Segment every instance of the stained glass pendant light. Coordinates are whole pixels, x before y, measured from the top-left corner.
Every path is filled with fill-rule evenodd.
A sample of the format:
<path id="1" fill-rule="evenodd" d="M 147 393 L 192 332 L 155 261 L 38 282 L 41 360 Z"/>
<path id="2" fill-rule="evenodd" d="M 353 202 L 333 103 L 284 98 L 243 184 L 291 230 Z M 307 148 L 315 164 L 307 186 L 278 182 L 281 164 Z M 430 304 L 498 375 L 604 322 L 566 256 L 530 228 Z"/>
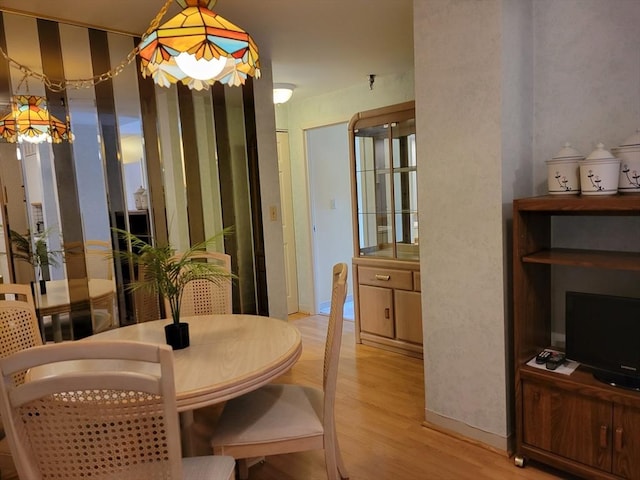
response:
<path id="1" fill-rule="evenodd" d="M 206 89 L 216 81 L 231 86 L 238 86 L 244 84 L 247 76 L 260 78 L 260 71 L 257 46 L 248 33 L 211 10 L 218 0 L 175 0 L 184 10 L 142 38 L 139 48 L 142 76 L 151 76 L 156 84 L 167 87 L 179 81 L 196 90 Z"/>
<path id="2" fill-rule="evenodd" d="M 18 95 L 13 98 L 12 112 L 0 119 L 0 137 L 9 143 L 24 142 L 37 143 L 48 142 L 59 143 L 63 141 L 71 141 L 73 137 L 70 130 L 69 121 L 62 121 L 49 113 L 45 97 L 28 95 Z"/>

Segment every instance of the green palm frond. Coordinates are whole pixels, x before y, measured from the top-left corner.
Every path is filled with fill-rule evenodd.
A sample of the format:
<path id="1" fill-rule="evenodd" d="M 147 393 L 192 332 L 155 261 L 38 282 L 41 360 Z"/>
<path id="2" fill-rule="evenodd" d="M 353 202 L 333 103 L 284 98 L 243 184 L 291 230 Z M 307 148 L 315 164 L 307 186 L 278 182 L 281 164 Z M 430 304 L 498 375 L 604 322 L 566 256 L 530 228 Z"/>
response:
<path id="1" fill-rule="evenodd" d="M 131 264 L 145 269 L 144 280 L 133 282 L 125 287 L 130 291 L 135 291 L 141 289 L 167 298 L 171 307 L 174 321 L 179 318 L 179 309 L 180 301 L 184 287 L 192 280 L 206 280 L 218 284 L 233 279 L 237 277 L 217 264 L 199 261 L 195 257 L 199 254 L 206 251 L 206 247 L 214 243 L 222 237 L 232 233 L 232 228 L 227 228 L 210 238 L 191 247 L 179 256 L 170 244 L 158 245 L 152 245 L 124 229 L 112 229 L 123 239 L 130 243 L 131 250 L 114 252 L 115 255 Z"/>
<path id="2" fill-rule="evenodd" d="M 49 228 L 41 233 L 32 235 L 28 232 L 24 235 L 10 229 L 10 239 L 12 246 L 12 254 L 15 259 L 27 262 L 36 267 L 60 266 L 64 254 L 63 250 L 48 250 L 47 238 L 52 232 L 54 228 Z"/>

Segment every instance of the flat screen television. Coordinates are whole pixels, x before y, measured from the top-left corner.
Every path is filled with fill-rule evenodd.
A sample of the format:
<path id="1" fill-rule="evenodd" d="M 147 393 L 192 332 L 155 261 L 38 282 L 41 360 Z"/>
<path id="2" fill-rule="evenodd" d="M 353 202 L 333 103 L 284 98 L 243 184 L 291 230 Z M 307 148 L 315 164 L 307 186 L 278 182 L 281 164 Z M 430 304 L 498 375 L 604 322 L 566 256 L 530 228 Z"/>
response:
<path id="1" fill-rule="evenodd" d="M 640 299 L 607 295 L 567 291 L 566 296 L 566 357 L 590 368 L 597 379 L 611 385 L 640 390 Z"/>

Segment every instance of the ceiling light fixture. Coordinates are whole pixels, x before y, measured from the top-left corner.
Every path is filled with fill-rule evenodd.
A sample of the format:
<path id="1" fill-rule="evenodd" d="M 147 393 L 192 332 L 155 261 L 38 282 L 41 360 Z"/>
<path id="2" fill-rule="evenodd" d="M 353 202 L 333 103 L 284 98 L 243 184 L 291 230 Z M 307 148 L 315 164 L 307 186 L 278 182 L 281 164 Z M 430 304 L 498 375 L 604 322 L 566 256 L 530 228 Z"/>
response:
<path id="1" fill-rule="evenodd" d="M 73 138 L 68 120 L 63 121 L 50 114 L 45 97 L 28 95 L 18 95 L 13 98 L 12 111 L 0 119 L 0 137 L 6 141 L 12 143 L 18 142 L 41 143 L 46 141 L 50 143 L 60 143 L 65 140 L 71 142 Z"/>
<path id="2" fill-rule="evenodd" d="M 211 10 L 218 0 L 167 0 L 142 36 L 142 41 L 115 67 L 108 71 L 88 78 L 74 79 L 54 79 L 12 59 L 0 46 L 0 55 L 14 68 L 19 69 L 26 77 L 38 79 L 52 92 L 61 92 L 67 89 L 91 88 L 118 75 L 140 55 L 142 75 L 152 77 L 156 84 L 167 87 L 180 81 L 193 89 L 206 89 L 216 81 L 232 86 L 242 86 L 248 76 L 260 79 L 260 70 L 257 46 L 248 33 Z M 160 26 L 160 22 L 174 1 L 183 8 L 182 12 Z"/>
<path id="3" fill-rule="evenodd" d="M 273 104 L 279 104 L 286 103 L 292 96 L 293 92 L 295 88 L 295 85 L 287 83 L 275 83 L 273 90 Z"/>
<path id="4" fill-rule="evenodd" d="M 146 77 L 151 76 L 156 84 L 167 87 L 179 81 L 193 89 L 199 90 L 206 89 L 216 81 L 231 86 L 244 85 L 247 76 L 260 78 L 260 70 L 257 47 L 251 36 L 239 27 L 210 10 L 218 0 L 175 0 L 184 10 L 159 27 L 144 35 L 139 47 L 142 75 Z"/>

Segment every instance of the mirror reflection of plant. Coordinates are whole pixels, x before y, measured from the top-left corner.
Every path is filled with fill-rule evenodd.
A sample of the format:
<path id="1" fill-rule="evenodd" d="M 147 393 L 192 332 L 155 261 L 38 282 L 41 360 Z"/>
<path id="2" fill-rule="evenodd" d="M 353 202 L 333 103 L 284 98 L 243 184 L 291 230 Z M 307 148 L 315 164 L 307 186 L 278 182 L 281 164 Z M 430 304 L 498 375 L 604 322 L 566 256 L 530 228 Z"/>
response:
<path id="1" fill-rule="evenodd" d="M 49 250 L 47 239 L 54 230 L 53 226 L 41 232 L 32 235 L 28 230 L 26 234 L 22 234 L 10 229 L 10 239 L 12 246 L 12 254 L 15 259 L 30 263 L 37 271 L 37 276 L 42 277 L 42 270 L 51 266 L 56 267 L 60 266 L 63 259 L 64 250 Z"/>
<path id="2" fill-rule="evenodd" d="M 227 228 L 210 238 L 193 246 L 181 254 L 177 254 L 175 249 L 169 244 L 159 245 L 152 245 L 133 234 L 127 231 L 114 228 L 114 231 L 131 245 L 131 251 L 120 251 L 114 252 L 115 256 L 122 258 L 139 268 L 145 268 L 145 274 L 141 280 L 130 283 L 125 287 L 130 291 L 143 290 L 167 298 L 171 309 L 171 313 L 174 324 L 178 324 L 180 319 L 180 305 L 185 286 L 192 280 L 207 280 L 219 285 L 237 277 L 222 266 L 215 263 L 204 262 L 196 258 L 200 254 L 206 251 L 207 246 L 215 243 L 222 237 L 231 233 L 233 229 Z"/>

